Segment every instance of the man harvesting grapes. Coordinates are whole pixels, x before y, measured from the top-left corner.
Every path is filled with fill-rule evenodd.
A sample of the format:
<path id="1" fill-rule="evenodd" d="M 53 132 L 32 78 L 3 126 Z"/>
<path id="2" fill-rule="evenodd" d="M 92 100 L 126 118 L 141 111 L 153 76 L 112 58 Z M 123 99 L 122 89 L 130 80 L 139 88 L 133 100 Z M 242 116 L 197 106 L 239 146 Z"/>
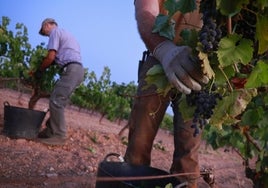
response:
<path id="1" fill-rule="evenodd" d="M 47 68 L 55 62 L 61 69 L 62 71 L 59 79 L 55 85 L 50 97 L 49 103 L 49 107 L 50 117 L 46 124 L 46 128 L 38 134 L 39 142 L 51 145 L 63 145 L 65 141 L 67 135 L 66 134 L 67 131 L 65 122 L 64 109 L 67 103 L 70 96 L 77 86 L 83 81 L 84 77 L 84 69 L 82 65 L 80 50 L 80 46 L 74 37 L 68 32 L 63 29 L 59 28 L 57 22 L 51 18 L 46 18 L 42 23 L 41 28 L 39 34 L 49 37 L 48 46 L 48 51 L 47 55 L 44 59 L 39 69 L 35 72 L 35 76 L 38 80 L 45 72 L 46 67 Z"/>
<path id="2" fill-rule="evenodd" d="M 192 55 L 190 46 L 179 46 L 175 45 L 180 41 L 180 31 L 185 28 L 201 28 L 201 18 L 198 10 L 185 15 L 179 12 L 174 16 L 176 35 L 174 41 L 161 36 L 157 33 L 153 33 L 152 31 L 156 18 L 160 13 L 166 15 L 167 13 L 164 8 L 164 0 L 135 0 L 135 14 L 139 33 L 143 41 L 149 52 L 147 56 L 140 62 L 138 76 L 138 85 L 137 96 L 134 102 L 129 120 L 129 129 L 128 146 L 125 155 L 125 160 L 129 163 L 137 165 L 150 165 L 151 153 L 153 142 L 170 101 L 173 103 L 174 119 L 174 152 L 172 165 L 170 171 L 172 173 L 188 173 L 188 175 L 177 177 L 182 182 L 188 182 L 188 187 L 193 188 L 197 187 L 197 180 L 200 174 L 198 159 L 198 149 L 200 144 L 201 138 L 200 134 L 193 136 L 194 130 L 191 126 L 191 121 L 186 122 L 182 119 L 181 114 L 178 110 L 178 100 L 181 93 L 188 94 L 192 92 L 201 90 L 201 85 L 208 82 L 208 78 L 203 75 L 200 65 Z M 148 70 L 157 64 L 161 65 L 169 82 L 174 86 L 175 91 L 165 95 L 158 93 L 155 85 L 148 85 L 145 78 Z"/>

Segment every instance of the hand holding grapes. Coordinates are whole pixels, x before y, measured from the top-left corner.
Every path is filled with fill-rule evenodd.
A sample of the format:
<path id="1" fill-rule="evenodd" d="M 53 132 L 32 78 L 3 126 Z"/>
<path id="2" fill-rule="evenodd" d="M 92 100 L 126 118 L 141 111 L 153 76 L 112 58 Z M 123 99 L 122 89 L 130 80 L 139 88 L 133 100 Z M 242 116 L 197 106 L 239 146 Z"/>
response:
<path id="1" fill-rule="evenodd" d="M 194 59 L 191 54 L 191 48 L 184 46 L 177 46 L 171 41 L 166 40 L 158 45 L 155 49 L 153 53 L 154 57 L 160 61 L 162 65 L 169 82 L 181 92 L 187 94 L 191 93 L 191 90 L 197 90 L 195 91 L 201 90 L 201 83 L 208 83 L 209 80 L 202 72 L 200 64 L 196 61 Z"/>

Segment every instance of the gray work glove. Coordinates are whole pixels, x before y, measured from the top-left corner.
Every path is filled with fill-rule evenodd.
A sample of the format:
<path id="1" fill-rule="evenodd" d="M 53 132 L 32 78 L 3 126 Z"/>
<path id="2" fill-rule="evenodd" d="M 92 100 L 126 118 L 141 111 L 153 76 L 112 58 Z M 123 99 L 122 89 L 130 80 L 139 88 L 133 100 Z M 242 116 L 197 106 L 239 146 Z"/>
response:
<path id="1" fill-rule="evenodd" d="M 153 52 L 153 56 L 160 61 L 163 67 L 165 73 L 170 83 L 175 87 L 181 92 L 187 94 L 191 93 L 191 90 L 201 90 L 201 83 L 208 83 L 209 79 L 202 73 L 201 66 L 191 55 L 191 48 L 187 46 L 176 46 L 172 41 L 166 40 L 158 45 Z"/>

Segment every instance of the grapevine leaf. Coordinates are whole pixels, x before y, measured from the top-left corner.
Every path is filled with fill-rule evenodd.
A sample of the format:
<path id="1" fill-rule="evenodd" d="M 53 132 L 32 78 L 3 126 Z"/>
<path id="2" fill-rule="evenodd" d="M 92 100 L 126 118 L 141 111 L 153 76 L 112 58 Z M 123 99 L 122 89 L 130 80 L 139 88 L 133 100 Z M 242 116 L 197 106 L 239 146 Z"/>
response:
<path id="1" fill-rule="evenodd" d="M 252 88 L 257 87 L 255 88 L 268 85 L 268 73 L 267 75 L 268 69 L 268 62 L 265 62 L 261 60 L 259 61 L 258 61 L 256 65 L 253 69 L 253 70 L 250 75 L 248 79 L 246 84 L 245 85 L 246 88 Z"/>
<path id="2" fill-rule="evenodd" d="M 257 3 L 257 4 L 260 8 L 261 10 L 265 9 L 263 8 L 268 6 L 268 0 L 258 0 Z"/>
<path id="3" fill-rule="evenodd" d="M 215 83 L 218 85 L 225 85 L 226 83 L 226 79 L 228 79 L 235 75 L 235 71 L 233 67 L 234 66 L 229 66 L 225 67 L 221 69 L 218 68 L 220 67 L 213 67 L 213 69 L 215 72 Z"/>
<path id="4" fill-rule="evenodd" d="M 202 66 L 203 68 L 203 73 L 208 76 L 209 79 L 213 78 L 214 76 L 215 78 L 215 74 L 213 70 L 210 65 L 210 63 L 208 59 L 208 57 L 206 53 L 200 52 L 198 56 L 199 56 L 199 59 L 203 62 Z"/>
<path id="5" fill-rule="evenodd" d="M 164 5 L 166 9 L 169 13 L 171 15 L 175 14 L 178 10 L 179 11 L 184 14 L 190 12 L 194 11 L 196 8 L 196 1 L 194 0 L 179 0 L 181 1 L 173 0 L 166 0 L 164 4 Z"/>
<path id="6" fill-rule="evenodd" d="M 180 45 L 185 45 L 191 47 L 193 49 L 195 49 L 197 44 L 198 38 L 198 34 L 197 30 L 193 29 L 183 29 L 180 34 L 180 36 L 181 36 L 183 40 L 180 43 Z"/>
<path id="7" fill-rule="evenodd" d="M 222 14 L 226 16 L 232 16 L 238 13 L 241 9 L 243 5 L 244 4 L 248 4 L 248 1 L 250 0 L 217 0 L 217 9 L 219 9 L 221 13 Z"/>
<path id="8" fill-rule="evenodd" d="M 268 106 L 268 95 L 265 95 L 263 99 L 264 105 Z M 267 122 L 268 122 L 268 121 L 267 120 Z"/>
<path id="9" fill-rule="evenodd" d="M 156 18 L 155 23 L 153 28 L 153 32 L 155 33 L 160 31 L 168 25 L 169 21 L 169 17 L 167 15 L 159 14 Z"/>
<path id="10" fill-rule="evenodd" d="M 157 93 L 163 93 L 164 96 L 166 96 L 169 91 L 173 88 L 169 82 L 165 74 L 161 65 L 155 65 L 147 71 L 145 81 L 146 79 L 147 85 L 142 89 L 146 89 L 152 85 L 155 85 L 157 88 Z"/>
<path id="11" fill-rule="evenodd" d="M 185 121 L 191 120 L 193 116 L 195 110 L 195 106 L 189 106 L 186 101 L 186 96 L 184 95 L 183 94 L 180 100 L 179 107 L 182 117 Z"/>
<path id="12" fill-rule="evenodd" d="M 240 121 L 239 120 L 235 118 L 242 113 L 246 108 L 248 103 L 250 102 L 253 97 L 257 95 L 257 90 L 255 89 L 239 89 L 241 90 L 236 90 L 231 93 L 229 94 L 231 95 L 226 96 L 220 101 L 218 103 L 214 110 L 214 115 L 211 117 L 210 122 L 211 125 L 221 128 L 223 124 L 227 125 L 231 125 L 236 123 Z"/>
<path id="13" fill-rule="evenodd" d="M 242 120 L 241 123 L 243 125 L 256 125 L 262 118 L 264 114 L 264 112 L 262 108 L 263 107 L 260 107 L 256 109 L 250 109 L 246 111 L 243 115 L 241 119 Z"/>
<path id="14" fill-rule="evenodd" d="M 258 38 L 259 44 L 258 53 L 261 54 L 267 51 L 268 49 L 268 15 L 263 16 L 263 15 L 258 14 L 257 16 L 256 33 L 256 37 Z"/>
<path id="15" fill-rule="evenodd" d="M 242 38 L 242 36 L 235 34 L 222 38 L 219 44 L 219 49 L 217 53 L 217 54 L 221 67 L 226 67 L 226 66 L 241 62 L 241 63 L 245 65 L 249 63 L 252 58 L 253 54 L 253 52 L 252 41 L 247 39 Z"/>
<path id="16" fill-rule="evenodd" d="M 257 131 L 258 135 L 259 133 L 260 139 L 260 140 L 267 141 L 268 141 L 268 111 L 267 111 L 262 114 L 264 115 L 262 115 L 257 123 L 259 128 Z"/>
<path id="17" fill-rule="evenodd" d="M 162 75 L 160 74 L 165 74 L 163 69 L 161 65 L 157 64 L 159 65 L 154 65 L 153 67 L 148 70 L 146 74 L 148 75 L 146 76 L 153 76 L 158 74 Z"/>
<path id="18" fill-rule="evenodd" d="M 161 14 L 159 14 L 156 18 L 155 23 L 152 30 L 153 33 L 159 33 L 159 35 L 167 38 L 171 40 L 173 40 L 175 36 L 175 24 L 173 20 L 170 20 L 169 16 Z"/>

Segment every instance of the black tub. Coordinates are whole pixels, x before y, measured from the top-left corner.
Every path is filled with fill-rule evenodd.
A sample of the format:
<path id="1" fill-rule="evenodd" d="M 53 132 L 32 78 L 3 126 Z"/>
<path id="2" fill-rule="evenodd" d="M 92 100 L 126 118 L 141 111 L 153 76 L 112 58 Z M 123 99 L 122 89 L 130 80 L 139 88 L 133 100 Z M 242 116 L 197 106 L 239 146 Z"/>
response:
<path id="1" fill-rule="evenodd" d="M 167 184 L 171 183 L 174 187 L 180 183 L 176 178 L 167 176 L 170 174 L 168 172 L 155 168 L 147 166 L 139 165 L 141 166 L 132 165 L 125 162 L 111 162 L 107 160 L 107 157 L 111 155 L 110 153 L 100 164 L 99 164 L 98 168 L 96 186 L 95 188 L 152 188 L 159 187 L 164 188 Z M 127 179 L 129 180 L 122 180 Z"/>
<path id="2" fill-rule="evenodd" d="M 31 139 L 36 138 L 39 132 L 42 123 L 46 114 L 46 112 L 44 111 L 40 111 L 29 109 L 18 107 L 11 106 L 8 102 L 4 102 L 4 124 L 3 133 L 8 136 L 12 138 L 24 138 Z"/>

